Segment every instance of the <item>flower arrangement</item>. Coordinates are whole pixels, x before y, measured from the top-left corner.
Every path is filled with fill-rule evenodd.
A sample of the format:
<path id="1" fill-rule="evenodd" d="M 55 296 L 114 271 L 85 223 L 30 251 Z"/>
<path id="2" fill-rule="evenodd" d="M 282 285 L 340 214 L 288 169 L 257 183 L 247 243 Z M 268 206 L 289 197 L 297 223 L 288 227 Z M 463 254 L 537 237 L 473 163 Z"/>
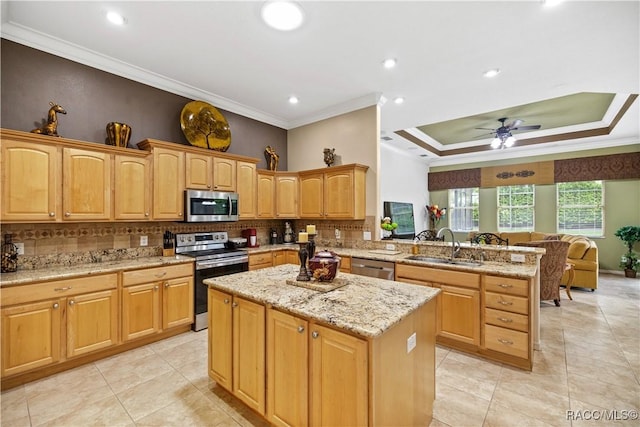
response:
<path id="1" fill-rule="evenodd" d="M 447 208 L 439 208 L 437 204 L 433 204 L 435 205 L 427 205 L 426 207 L 429 217 L 433 224 L 434 228 L 438 226 L 439 221 L 446 215 Z"/>

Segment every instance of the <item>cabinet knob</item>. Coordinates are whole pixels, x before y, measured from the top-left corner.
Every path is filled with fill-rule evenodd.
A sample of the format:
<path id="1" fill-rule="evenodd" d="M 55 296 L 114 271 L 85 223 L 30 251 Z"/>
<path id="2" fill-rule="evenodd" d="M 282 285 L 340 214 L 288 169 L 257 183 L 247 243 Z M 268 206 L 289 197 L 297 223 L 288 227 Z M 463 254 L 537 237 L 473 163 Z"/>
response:
<path id="1" fill-rule="evenodd" d="M 228 304 L 230 302 L 229 299 L 225 298 L 224 300 L 224 304 Z"/>
<path id="2" fill-rule="evenodd" d="M 70 212 L 65 212 L 64 216 L 65 214 L 65 217 L 69 217 L 71 215 Z"/>
<path id="3" fill-rule="evenodd" d="M 182 212 L 178 212 L 178 216 L 182 217 L 181 216 L 183 215 Z"/>
<path id="4" fill-rule="evenodd" d="M 75 305 L 75 301 L 74 300 L 70 300 L 68 304 L 71 306 Z"/>
<path id="5" fill-rule="evenodd" d="M 299 327 L 298 325 L 297 331 L 300 333 L 304 332 L 305 329 L 304 326 L 300 325 Z"/>
<path id="6" fill-rule="evenodd" d="M 234 308 L 238 306 L 238 303 L 237 302 L 233 302 L 232 304 L 232 308 L 233 306 Z"/>
<path id="7" fill-rule="evenodd" d="M 157 286 L 156 284 L 154 287 L 154 290 L 158 290 L 159 288 L 158 284 Z"/>
<path id="8" fill-rule="evenodd" d="M 50 217 L 54 217 L 55 216 L 55 212 L 50 212 L 49 215 Z"/>
<path id="9" fill-rule="evenodd" d="M 312 338 L 314 338 L 314 339 L 318 338 L 320 334 L 318 333 L 320 332 L 315 331 L 313 332 L 312 333 Z"/>
<path id="10" fill-rule="evenodd" d="M 167 288 L 169 287 L 169 282 L 164 282 L 164 287 Z"/>
<path id="11" fill-rule="evenodd" d="M 59 304 L 58 303 L 54 303 L 53 306 L 54 309 L 58 309 L 59 308 Z"/>
<path id="12" fill-rule="evenodd" d="M 144 216 L 145 214 L 145 217 L 149 217 L 150 213 L 149 215 L 149 212 L 145 212 Z"/>

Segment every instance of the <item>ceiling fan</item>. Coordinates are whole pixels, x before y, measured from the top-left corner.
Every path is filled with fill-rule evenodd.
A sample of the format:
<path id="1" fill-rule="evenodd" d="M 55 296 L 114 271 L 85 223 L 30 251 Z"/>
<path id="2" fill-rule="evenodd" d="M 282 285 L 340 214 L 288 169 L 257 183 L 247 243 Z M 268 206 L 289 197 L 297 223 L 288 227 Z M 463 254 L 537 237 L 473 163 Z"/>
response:
<path id="1" fill-rule="evenodd" d="M 491 134 L 495 135 L 495 137 L 491 143 L 491 148 L 507 148 L 513 146 L 516 140 L 511 131 L 520 131 L 541 129 L 541 125 L 534 125 L 520 126 L 524 121 L 520 119 L 514 119 L 511 123 L 505 124 L 507 118 L 504 117 L 497 120 L 501 123 L 501 126 L 496 129 L 482 128 L 475 128 L 482 130 L 491 130 Z"/>

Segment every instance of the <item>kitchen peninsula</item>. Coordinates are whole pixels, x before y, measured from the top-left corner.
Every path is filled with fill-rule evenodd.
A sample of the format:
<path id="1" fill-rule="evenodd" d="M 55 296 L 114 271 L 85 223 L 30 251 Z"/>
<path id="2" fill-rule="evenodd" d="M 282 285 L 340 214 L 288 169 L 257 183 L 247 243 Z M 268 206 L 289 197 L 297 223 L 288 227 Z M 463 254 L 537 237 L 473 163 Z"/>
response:
<path id="1" fill-rule="evenodd" d="M 345 284 L 327 292 L 313 290 L 291 284 L 300 268 L 292 264 L 204 280 L 209 287 L 209 376 L 275 425 L 429 425 L 432 415 L 432 407 L 435 396 L 435 322 L 437 289 L 342 273 L 335 280 Z"/>

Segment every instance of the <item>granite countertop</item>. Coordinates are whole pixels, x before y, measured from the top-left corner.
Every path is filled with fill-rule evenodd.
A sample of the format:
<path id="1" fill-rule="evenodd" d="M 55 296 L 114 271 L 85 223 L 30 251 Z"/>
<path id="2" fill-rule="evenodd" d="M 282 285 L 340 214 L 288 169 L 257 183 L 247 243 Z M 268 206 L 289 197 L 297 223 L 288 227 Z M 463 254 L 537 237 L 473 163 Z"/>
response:
<path id="1" fill-rule="evenodd" d="M 531 264 L 496 262 L 486 261 L 481 264 L 476 266 L 464 265 L 455 265 L 424 261 L 420 261 L 407 259 L 412 254 L 404 253 L 396 253 L 400 251 L 388 251 L 380 249 L 371 249 L 324 247 L 317 247 L 318 250 L 323 249 L 327 249 L 335 253 L 340 256 L 345 256 L 369 259 L 414 265 L 441 269 L 472 272 L 483 274 L 496 274 L 509 276 L 518 278 L 529 279 L 535 277 L 537 269 L 537 265 Z M 255 248 L 248 248 L 249 254 L 256 253 L 262 253 L 285 249 L 298 250 L 298 245 L 281 245 L 268 245 Z M 545 253 L 537 248 L 521 247 L 518 251 L 533 253 Z"/>
<path id="2" fill-rule="evenodd" d="M 343 273 L 335 279 L 346 280 L 346 285 L 327 292 L 322 292 L 287 284 L 288 279 L 294 281 L 299 271 L 299 267 L 294 265 L 282 265 L 280 266 L 208 279 L 204 281 L 209 287 L 250 299 L 259 303 L 266 304 L 298 316 L 330 325 L 364 337 L 377 337 L 437 295 L 439 289 Z"/>
<path id="3" fill-rule="evenodd" d="M 25 270 L 21 270 L 11 273 L 3 273 L 0 277 L 0 287 L 4 287 L 25 284 L 39 281 L 54 280 L 87 275 L 93 275 L 111 273 L 125 270 L 129 270 L 190 262 L 194 262 L 194 258 L 179 255 L 168 257 L 159 256 L 153 257 L 143 257 L 132 259 L 63 266 L 50 267 L 45 269 Z"/>

